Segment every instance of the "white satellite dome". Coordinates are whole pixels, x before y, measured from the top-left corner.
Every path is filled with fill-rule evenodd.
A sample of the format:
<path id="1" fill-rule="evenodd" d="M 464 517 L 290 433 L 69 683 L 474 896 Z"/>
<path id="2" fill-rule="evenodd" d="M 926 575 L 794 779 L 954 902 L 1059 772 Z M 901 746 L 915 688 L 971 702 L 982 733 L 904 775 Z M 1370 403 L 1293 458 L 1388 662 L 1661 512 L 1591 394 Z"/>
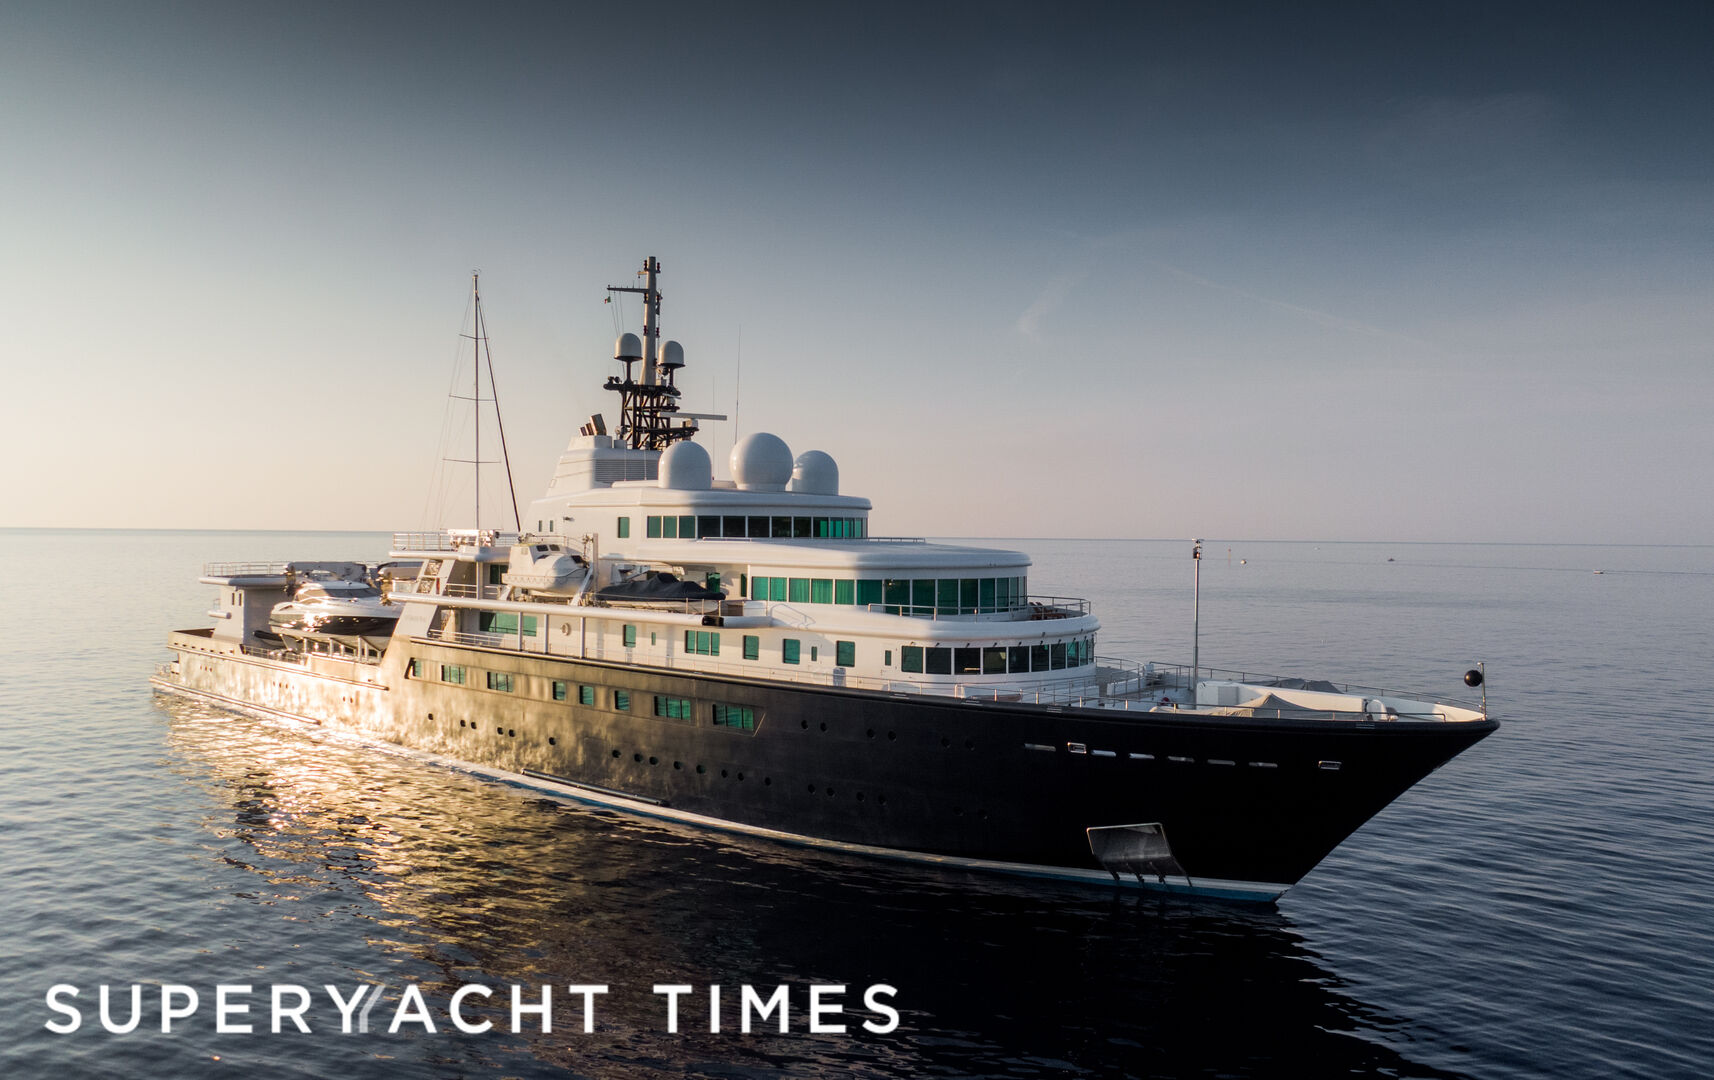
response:
<path id="1" fill-rule="evenodd" d="M 685 490 L 706 490 L 712 487 L 712 465 L 709 453 L 700 445 L 688 439 L 674 443 L 665 450 L 658 462 L 658 483 L 660 487 Z"/>
<path id="2" fill-rule="evenodd" d="M 824 495 L 837 495 L 839 482 L 838 468 L 834 459 L 826 453 L 818 450 L 809 450 L 798 456 L 794 465 L 791 482 L 791 491 Z"/>
<path id="3" fill-rule="evenodd" d="M 626 360 L 637 360 L 643 357 L 643 348 L 641 340 L 636 334 L 627 332 L 622 334 L 617 338 L 615 346 L 615 359 Z"/>
<path id="4" fill-rule="evenodd" d="M 783 491 L 792 478 L 794 465 L 791 451 L 785 442 L 775 435 L 763 431 L 747 435 L 732 448 L 729 461 L 733 480 L 740 490 Z"/>

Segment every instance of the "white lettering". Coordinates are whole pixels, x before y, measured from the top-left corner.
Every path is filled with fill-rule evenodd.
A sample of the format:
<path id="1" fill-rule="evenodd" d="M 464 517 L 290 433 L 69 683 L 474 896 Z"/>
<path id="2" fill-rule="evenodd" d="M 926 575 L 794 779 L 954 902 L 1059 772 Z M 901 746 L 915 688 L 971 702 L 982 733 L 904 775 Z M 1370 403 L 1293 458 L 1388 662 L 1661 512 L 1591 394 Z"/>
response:
<path id="1" fill-rule="evenodd" d="M 197 1011 L 199 1000 L 198 994 L 194 988 L 180 984 L 166 984 L 161 987 L 160 995 L 161 1007 L 161 1029 L 163 1033 L 171 1033 L 173 1020 L 187 1018 Z M 188 1004 L 181 1010 L 173 1009 L 172 1000 L 175 995 L 183 996 Z"/>
<path id="2" fill-rule="evenodd" d="M 887 984 L 874 984 L 867 989 L 864 996 L 864 1004 L 870 1011 L 888 1018 L 885 1022 L 880 1024 L 866 1020 L 862 1026 L 871 1033 L 886 1034 L 894 1031 L 899 1027 L 900 1017 L 898 1011 L 889 1005 L 883 1004 L 877 999 L 882 996 L 891 998 L 897 994 L 896 988 Z"/>
<path id="3" fill-rule="evenodd" d="M 783 1034 L 788 1032 L 789 1020 L 789 999 L 788 988 L 784 985 L 778 985 L 765 1003 L 750 984 L 743 984 L 741 988 L 742 1007 L 741 1018 L 741 1031 L 746 1034 L 751 1033 L 751 1012 L 755 1008 L 757 1021 L 765 1023 L 769 1015 L 777 1008 L 779 1012 L 778 1031 Z"/>
<path id="4" fill-rule="evenodd" d="M 293 984 L 278 984 L 271 987 L 271 1029 L 273 1033 L 280 1033 L 282 1029 L 282 1017 L 289 1017 L 301 1033 L 310 1033 L 311 1029 L 302 1018 L 302 1014 L 308 1009 L 311 999 L 309 991 L 304 986 Z M 297 998 L 297 1004 L 293 1009 L 282 1008 L 282 998 L 288 991 Z"/>
<path id="5" fill-rule="evenodd" d="M 249 1023 L 227 1023 L 230 1015 L 249 1012 L 249 1005 L 230 1002 L 227 998 L 229 994 L 249 995 L 252 991 L 252 986 L 248 984 L 216 984 L 216 1033 L 253 1033 L 253 1026 Z"/>
<path id="6" fill-rule="evenodd" d="M 57 1034 L 68 1034 L 77 1030 L 81 1026 L 82 1018 L 80 1010 L 59 1000 L 63 996 L 77 996 L 79 991 L 76 986 L 69 984 L 56 984 L 50 988 L 45 996 L 45 1002 L 50 1009 L 70 1018 L 66 1020 L 50 1020 L 45 1022 L 45 1028 Z"/>
<path id="7" fill-rule="evenodd" d="M 814 1034 L 844 1034 L 848 1028 L 843 1024 L 822 1024 L 820 1017 L 826 1014 L 837 1014 L 842 1011 L 842 1005 L 835 1003 L 823 1004 L 822 999 L 823 995 L 834 996 L 842 995 L 846 989 L 844 985 L 823 985 L 817 984 L 810 987 L 810 1032 Z"/>
<path id="8" fill-rule="evenodd" d="M 566 986 L 569 993 L 583 996 L 584 1022 L 583 1029 L 584 1033 L 593 1033 L 595 1029 L 595 1013 L 594 996 L 608 994 L 609 986 L 605 984 L 574 985 Z"/>
<path id="9" fill-rule="evenodd" d="M 524 1005 L 522 1001 L 521 986 L 513 983 L 511 997 L 511 1031 L 518 1034 L 521 1030 L 523 1013 L 537 1013 L 540 1017 L 540 1030 L 544 1033 L 550 1033 L 552 1029 L 551 1012 L 551 986 L 542 984 L 540 1002 L 534 1005 Z"/>
<path id="10" fill-rule="evenodd" d="M 435 1034 L 437 1030 L 417 983 L 411 982 L 405 984 L 401 999 L 395 1010 L 394 1016 L 387 1030 L 387 1034 L 395 1034 L 403 1023 L 409 1022 L 419 1023 L 427 1034 Z"/>
<path id="11" fill-rule="evenodd" d="M 342 1017 L 342 1033 L 351 1035 L 353 1015 L 357 1006 L 371 988 L 368 984 L 359 984 L 349 1001 L 343 998 L 335 984 L 325 984 L 324 988 L 335 1004 Z M 378 989 L 375 997 L 379 997 Z"/>
<path id="12" fill-rule="evenodd" d="M 131 989 L 131 1014 L 128 1023 L 122 1026 L 115 1024 L 110 1017 L 109 1004 L 109 986 L 103 983 L 99 992 L 99 1012 L 102 1025 L 106 1031 L 116 1034 L 123 1034 L 135 1030 L 140 1024 L 142 988 L 139 984 L 132 984 Z"/>
<path id="13" fill-rule="evenodd" d="M 653 993 L 657 995 L 666 995 L 668 999 L 667 1004 L 667 1033 L 672 1034 L 678 1034 L 678 996 L 692 992 L 692 987 L 688 985 L 672 984 L 658 984 L 653 986 Z"/>
<path id="14" fill-rule="evenodd" d="M 492 1029 L 492 1021 L 484 1020 L 478 1024 L 469 1023 L 462 1017 L 461 1008 L 463 999 L 470 994 L 480 994 L 486 998 L 491 998 L 492 992 L 489 987 L 479 984 L 469 984 L 460 987 L 451 997 L 449 1010 L 454 1026 L 460 1031 L 467 1034 L 479 1034 Z"/>
<path id="15" fill-rule="evenodd" d="M 714 1033 L 720 1033 L 720 986 L 716 984 L 710 986 L 710 1021 L 709 1032 Z"/>

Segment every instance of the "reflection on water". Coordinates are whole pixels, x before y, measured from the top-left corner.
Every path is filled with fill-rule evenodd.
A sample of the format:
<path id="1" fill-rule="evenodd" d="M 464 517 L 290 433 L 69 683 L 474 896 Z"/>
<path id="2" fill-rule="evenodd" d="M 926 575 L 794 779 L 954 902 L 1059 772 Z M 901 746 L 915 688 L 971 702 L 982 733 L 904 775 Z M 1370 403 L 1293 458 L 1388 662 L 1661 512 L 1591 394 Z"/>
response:
<path id="1" fill-rule="evenodd" d="M 338 1036 L 299 1040 L 292 1053 L 309 1066 L 350 1072 L 364 1062 L 441 1073 L 483 1071 L 619 1076 L 668 1069 L 737 1076 L 771 1074 L 978 1075 L 1271 1075 L 1310 1064 L 1318 1074 L 1450 1075 L 1400 1057 L 1410 1026 L 1352 1001 L 1278 911 L 954 874 L 805 852 L 752 839 L 717 836 L 571 804 L 299 727 L 225 715 L 197 704 L 163 699 L 177 770 L 213 792 L 205 825 L 210 859 L 223 861 L 233 895 L 289 929 L 251 946 L 288 954 L 258 958 L 257 982 L 384 982 L 395 996 L 406 979 L 419 981 L 437 1014 L 458 984 L 610 983 L 596 1034 L 583 1035 L 575 1007 L 559 1010 L 554 1033 L 366 1037 L 360 1061 Z M 736 988 L 792 986 L 793 1034 L 737 1035 Z M 808 983 L 843 983 L 851 1035 L 809 1035 L 804 1015 Z M 904 1021 L 891 1035 L 862 1032 L 861 988 L 891 983 Z M 657 982 L 695 985 L 679 1036 L 666 1035 Z M 706 986 L 726 986 L 723 1034 L 707 1033 Z M 493 1008 L 466 1011 L 507 1024 L 501 995 Z"/>

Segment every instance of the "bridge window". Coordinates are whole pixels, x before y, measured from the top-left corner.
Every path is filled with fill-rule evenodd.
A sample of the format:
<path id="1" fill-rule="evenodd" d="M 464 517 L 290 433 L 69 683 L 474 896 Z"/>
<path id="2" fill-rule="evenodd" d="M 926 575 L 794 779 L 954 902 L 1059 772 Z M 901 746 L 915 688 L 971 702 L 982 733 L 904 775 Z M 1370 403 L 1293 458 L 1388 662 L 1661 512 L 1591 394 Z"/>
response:
<path id="1" fill-rule="evenodd" d="M 926 649 L 926 673 L 931 674 L 952 674 L 952 648 L 940 647 L 931 647 Z"/>
<path id="2" fill-rule="evenodd" d="M 1049 646 L 1051 655 L 1051 667 L 1054 671 L 1066 668 L 1066 645 L 1062 641 Z"/>
<path id="3" fill-rule="evenodd" d="M 924 672 L 923 661 L 924 648 L 917 646 L 903 646 L 900 653 L 900 664 L 902 672 L 911 673 L 920 673 Z"/>
<path id="4" fill-rule="evenodd" d="M 755 538 L 767 538 L 770 534 L 770 519 L 765 516 L 749 516 L 748 521 L 748 536 Z"/>
<path id="5" fill-rule="evenodd" d="M 1007 650 L 1003 647 L 985 647 L 982 651 L 982 674 L 1007 674 Z"/>
<path id="6" fill-rule="evenodd" d="M 858 579 L 856 583 L 855 593 L 857 606 L 864 607 L 883 603 L 883 582 L 878 579 Z"/>
<path id="7" fill-rule="evenodd" d="M 829 604 L 833 602 L 833 581 L 829 579 L 812 579 L 811 588 L 810 603 Z"/>
<path id="8" fill-rule="evenodd" d="M 1010 646 L 1009 653 L 1009 672 L 1014 673 L 1027 673 L 1030 669 L 1030 646 Z"/>
<path id="9" fill-rule="evenodd" d="M 854 604 L 854 582 L 849 579 L 842 579 L 834 581 L 834 603 L 848 606 Z"/>
<path id="10" fill-rule="evenodd" d="M 795 603 L 807 603 L 810 599 L 810 579 L 792 578 L 789 581 L 789 601 Z"/>

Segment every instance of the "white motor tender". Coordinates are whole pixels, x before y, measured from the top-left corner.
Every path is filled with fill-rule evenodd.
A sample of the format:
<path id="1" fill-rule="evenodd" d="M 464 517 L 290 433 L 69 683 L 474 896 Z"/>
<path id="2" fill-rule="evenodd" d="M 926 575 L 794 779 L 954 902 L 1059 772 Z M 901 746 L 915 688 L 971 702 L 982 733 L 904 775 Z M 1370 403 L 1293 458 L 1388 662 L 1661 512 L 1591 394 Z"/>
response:
<path id="1" fill-rule="evenodd" d="M 502 582 L 517 589 L 524 589 L 538 594 L 571 596 L 577 593 L 589 571 L 581 555 L 567 551 L 560 543 L 548 541 L 533 541 L 514 544 L 510 550 L 508 569 L 502 576 Z"/>

